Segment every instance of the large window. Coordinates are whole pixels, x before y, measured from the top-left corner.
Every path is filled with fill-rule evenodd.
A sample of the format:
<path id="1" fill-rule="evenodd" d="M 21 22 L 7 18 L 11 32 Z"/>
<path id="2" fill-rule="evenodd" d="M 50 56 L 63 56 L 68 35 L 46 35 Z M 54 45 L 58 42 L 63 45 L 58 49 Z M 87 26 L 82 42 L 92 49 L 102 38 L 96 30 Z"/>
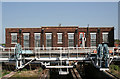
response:
<path id="1" fill-rule="evenodd" d="M 23 33 L 24 39 L 24 47 L 29 47 L 29 33 Z"/>
<path id="2" fill-rule="evenodd" d="M 17 33 L 11 33 L 11 44 L 17 44 Z"/>
<path id="3" fill-rule="evenodd" d="M 102 33 L 103 41 L 103 43 L 108 43 L 108 33 Z"/>
<path id="4" fill-rule="evenodd" d="M 74 33 L 68 33 L 68 46 L 70 47 L 74 47 Z"/>
<path id="5" fill-rule="evenodd" d="M 52 47 L 52 33 L 46 33 L 46 47 Z"/>
<path id="6" fill-rule="evenodd" d="M 96 46 L 96 33 L 90 33 L 91 39 L 91 46 Z"/>
<path id="7" fill-rule="evenodd" d="M 57 33 L 58 39 L 57 43 L 60 44 L 62 44 L 62 33 Z"/>
<path id="8" fill-rule="evenodd" d="M 35 40 L 34 44 L 35 42 L 35 47 L 40 47 L 40 33 L 34 33 Z"/>

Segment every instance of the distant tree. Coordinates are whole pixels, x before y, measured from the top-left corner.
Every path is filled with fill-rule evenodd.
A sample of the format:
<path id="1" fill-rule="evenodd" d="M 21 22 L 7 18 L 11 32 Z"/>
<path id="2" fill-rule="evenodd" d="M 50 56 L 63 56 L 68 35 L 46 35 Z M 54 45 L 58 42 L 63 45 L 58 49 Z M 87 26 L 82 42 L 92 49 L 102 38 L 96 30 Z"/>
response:
<path id="1" fill-rule="evenodd" d="M 114 43 L 115 41 L 115 44 L 119 44 L 120 42 L 120 40 L 119 39 L 115 39 Z"/>
<path id="2" fill-rule="evenodd" d="M 1 46 L 5 47 L 5 44 L 0 44 Z"/>

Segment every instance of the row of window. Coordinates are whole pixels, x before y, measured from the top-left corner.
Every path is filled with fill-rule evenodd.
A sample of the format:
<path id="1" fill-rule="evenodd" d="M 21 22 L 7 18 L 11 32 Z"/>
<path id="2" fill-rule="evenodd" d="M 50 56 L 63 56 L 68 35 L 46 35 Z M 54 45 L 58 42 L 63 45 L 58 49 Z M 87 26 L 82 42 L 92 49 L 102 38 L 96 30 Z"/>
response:
<path id="1" fill-rule="evenodd" d="M 46 33 L 46 47 L 51 47 L 52 45 L 52 33 Z M 41 33 L 34 33 L 35 43 L 35 47 L 40 47 L 40 40 L 41 36 L 40 38 Z M 29 47 L 29 33 L 23 33 L 24 45 L 24 47 Z M 16 44 L 17 42 L 17 33 L 11 33 L 11 44 Z M 57 33 L 58 38 L 58 42 L 56 43 L 61 44 L 62 44 L 62 33 Z"/>
<path id="2" fill-rule="evenodd" d="M 35 45 L 35 47 L 40 47 L 41 46 L 40 43 L 41 37 L 41 33 L 34 33 L 34 37 L 35 41 L 34 39 Z M 46 33 L 46 47 L 52 47 L 52 33 Z M 68 46 L 70 47 L 74 47 L 74 33 L 68 33 Z M 24 47 L 29 47 L 29 33 L 23 33 L 23 37 L 24 41 L 23 39 L 24 43 L 23 41 Z M 79 38 L 80 42 L 79 42 L 81 47 L 84 46 L 85 40 L 86 42 L 85 37 L 85 33 L 81 32 L 79 35 Z M 91 42 L 90 40 L 91 46 L 96 46 L 96 33 L 90 33 Z M 11 33 L 11 44 L 16 44 L 17 42 L 17 33 Z M 58 38 L 57 42 L 58 44 L 62 44 L 62 40 L 63 36 L 62 38 L 62 33 L 57 33 L 57 38 Z M 108 33 L 102 33 L 103 39 L 103 43 L 108 43 Z"/>

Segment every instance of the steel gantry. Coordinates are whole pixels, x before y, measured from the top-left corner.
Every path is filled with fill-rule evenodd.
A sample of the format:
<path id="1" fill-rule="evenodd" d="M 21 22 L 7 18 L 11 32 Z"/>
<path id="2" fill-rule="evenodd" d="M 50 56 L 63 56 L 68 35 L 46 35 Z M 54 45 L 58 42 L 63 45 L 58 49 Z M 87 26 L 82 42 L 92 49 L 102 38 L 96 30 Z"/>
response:
<path id="1" fill-rule="evenodd" d="M 100 69 L 101 70 L 108 70 L 110 64 L 114 58 L 116 59 L 120 59 L 119 55 L 114 55 L 115 51 L 114 52 L 114 47 L 110 48 L 105 44 L 104 45 L 100 44 L 99 43 L 98 47 L 44 47 L 44 50 L 43 47 L 36 47 L 22 48 L 20 44 L 16 44 L 14 48 L 2 48 L 0 52 L 2 55 L 2 57 L 0 59 L 1 62 L 5 62 L 14 61 L 16 64 L 16 69 L 20 69 L 25 67 L 27 65 L 31 63 L 31 62 L 38 61 L 47 68 L 58 68 L 60 70 L 59 73 L 62 74 L 64 73 L 65 75 L 65 72 L 62 71 L 63 68 L 66 68 L 66 73 L 66 74 L 70 73 L 68 72 L 68 68 L 72 68 L 75 67 L 76 64 L 81 61 L 88 61 L 92 62 L 92 63 L 95 67 Z M 54 66 L 53 64 L 54 62 Z"/>

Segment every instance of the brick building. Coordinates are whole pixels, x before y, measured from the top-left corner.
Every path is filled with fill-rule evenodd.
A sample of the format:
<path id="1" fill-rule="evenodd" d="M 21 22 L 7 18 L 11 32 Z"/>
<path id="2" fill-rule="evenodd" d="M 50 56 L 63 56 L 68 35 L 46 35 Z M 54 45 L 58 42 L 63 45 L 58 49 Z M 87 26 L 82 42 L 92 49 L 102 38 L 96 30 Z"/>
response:
<path id="1" fill-rule="evenodd" d="M 104 43 L 109 44 L 107 45 L 111 47 L 114 46 L 114 27 L 87 27 L 71 26 L 43 26 L 45 27 L 35 28 L 8 28 L 4 29 L 6 30 L 6 47 L 14 47 L 16 43 L 22 43 L 20 44 L 24 47 L 44 47 L 42 46 L 47 47 L 77 47 L 75 46 L 84 47 L 89 47 L 96 46 L 100 43 Z"/>

